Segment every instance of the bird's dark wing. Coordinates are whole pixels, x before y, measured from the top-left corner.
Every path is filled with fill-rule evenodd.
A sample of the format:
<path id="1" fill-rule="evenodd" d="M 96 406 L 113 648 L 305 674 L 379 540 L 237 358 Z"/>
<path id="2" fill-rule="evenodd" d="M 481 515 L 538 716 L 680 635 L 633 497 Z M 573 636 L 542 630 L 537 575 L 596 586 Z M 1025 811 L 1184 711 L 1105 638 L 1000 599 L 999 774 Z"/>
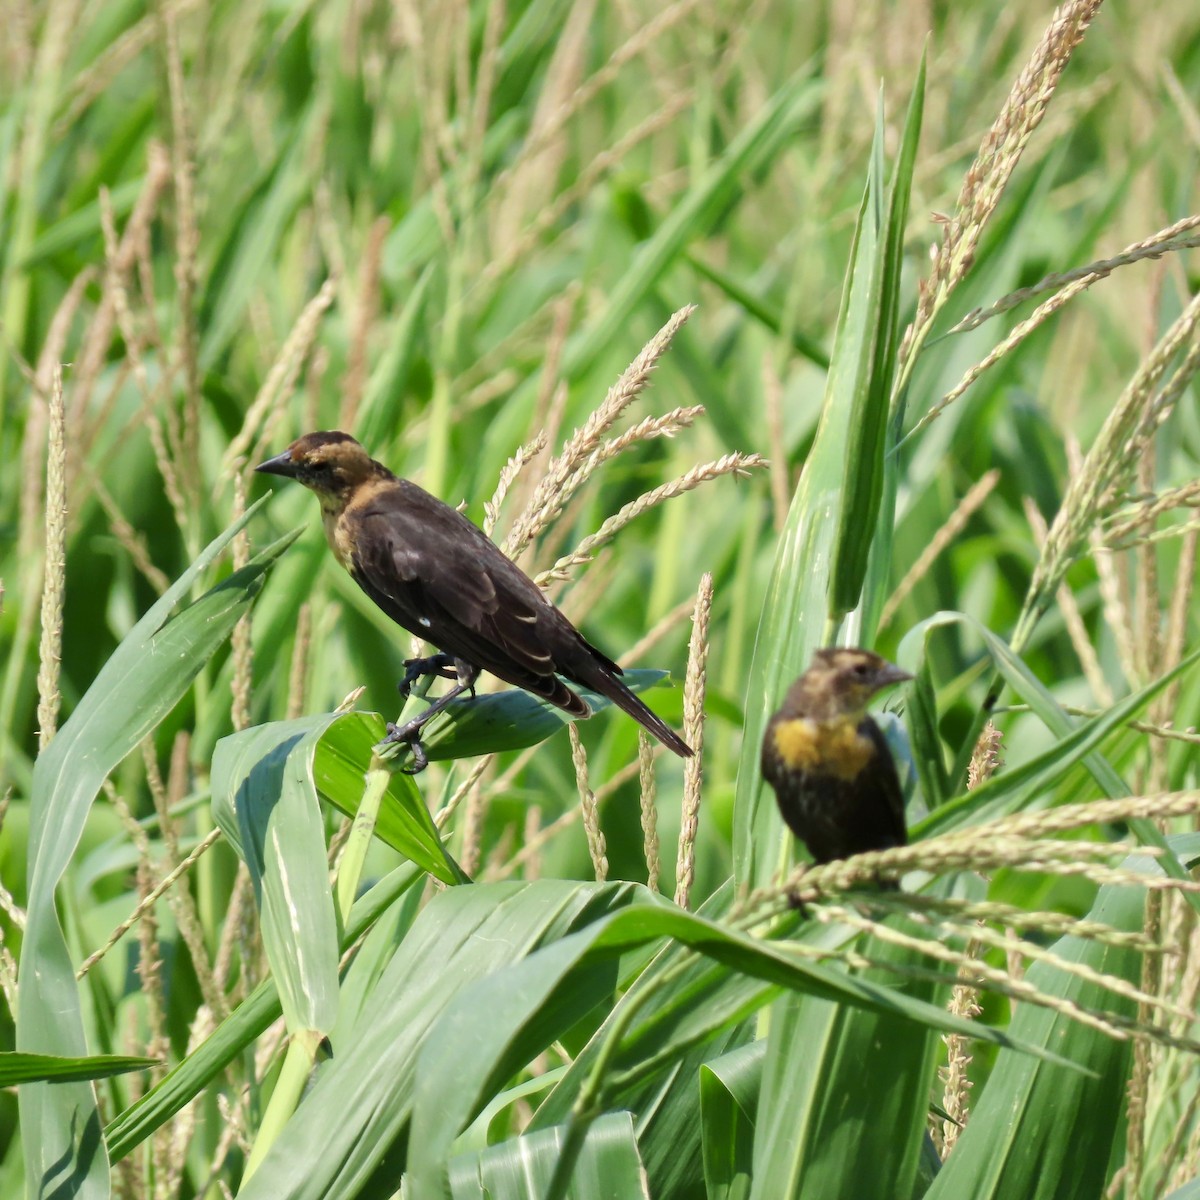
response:
<path id="1" fill-rule="evenodd" d="M 394 485 L 376 491 L 361 508 L 348 510 L 344 519 L 352 523 L 352 575 L 374 601 L 399 624 L 444 651 L 582 716 L 587 706 L 556 678 L 556 646 L 564 640 L 563 628 L 583 642 L 532 581 L 474 524 L 409 481 L 397 480 Z"/>
<path id="2" fill-rule="evenodd" d="M 858 726 L 858 732 L 871 740 L 875 747 L 875 753 L 870 770 L 861 773 L 855 785 L 873 794 L 864 801 L 882 824 L 881 832 L 891 839 L 891 845 L 907 845 L 907 829 L 903 794 L 890 747 L 875 721 L 868 716 Z"/>

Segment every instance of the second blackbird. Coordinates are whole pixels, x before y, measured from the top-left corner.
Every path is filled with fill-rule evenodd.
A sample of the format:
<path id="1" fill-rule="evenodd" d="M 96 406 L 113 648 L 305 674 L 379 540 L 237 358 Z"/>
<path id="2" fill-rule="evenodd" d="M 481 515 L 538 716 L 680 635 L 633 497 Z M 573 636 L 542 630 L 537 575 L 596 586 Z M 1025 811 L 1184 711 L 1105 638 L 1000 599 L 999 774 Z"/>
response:
<path id="1" fill-rule="evenodd" d="M 805 843 L 814 861 L 819 864 L 860 853 L 907 844 L 903 796 L 893 758 L 883 734 L 867 712 L 867 701 L 881 689 L 912 676 L 870 651 L 854 648 L 818 649 L 808 670 L 794 682 L 781 707 L 770 719 L 765 730 L 761 759 L 763 776 L 773 787 L 781 813 L 790 830 Z"/>
<path id="2" fill-rule="evenodd" d="M 558 676 L 606 697 L 677 754 L 690 757 L 692 749 L 620 681 L 621 667 L 590 645 L 533 581 L 474 524 L 450 506 L 371 459 L 359 442 L 341 431 L 309 433 L 255 470 L 295 479 L 318 495 L 327 539 L 336 557 L 375 604 L 406 630 L 438 647 L 443 653 L 430 658 L 407 660 L 402 693 L 424 674 L 456 679 L 456 684 L 414 720 L 399 728 L 389 725 L 389 739 L 412 745 L 415 771 L 427 762 L 419 739 L 422 726 L 463 691 L 472 691 L 481 669 L 534 694 L 579 719 L 590 715 L 589 705 Z"/>

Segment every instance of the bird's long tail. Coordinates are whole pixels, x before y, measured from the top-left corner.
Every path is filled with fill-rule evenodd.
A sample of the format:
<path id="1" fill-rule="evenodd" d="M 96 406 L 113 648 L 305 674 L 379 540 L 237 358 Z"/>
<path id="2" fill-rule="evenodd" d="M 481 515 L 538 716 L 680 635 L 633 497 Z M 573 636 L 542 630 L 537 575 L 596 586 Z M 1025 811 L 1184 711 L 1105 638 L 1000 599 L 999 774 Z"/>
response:
<path id="1" fill-rule="evenodd" d="M 694 750 L 617 677 L 606 674 L 598 678 L 588 681 L 586 685 L 605 697 L 635 720 L 676 755 L 686 758 L 693 756 Z"/>

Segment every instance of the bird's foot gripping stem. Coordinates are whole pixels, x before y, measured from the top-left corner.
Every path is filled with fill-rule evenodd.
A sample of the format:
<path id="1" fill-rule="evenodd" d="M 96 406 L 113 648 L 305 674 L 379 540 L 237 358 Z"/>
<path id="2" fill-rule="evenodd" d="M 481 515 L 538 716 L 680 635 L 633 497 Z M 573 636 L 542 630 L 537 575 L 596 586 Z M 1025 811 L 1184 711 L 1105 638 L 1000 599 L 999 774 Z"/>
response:
<path id="1" fill-rule="evenodd" d="M 416 774 L 424 770 L 429 761 L 420 737 L 423 727 L 454 700 L 465 692 L 474 695 L 474 685 L 479 673 L 478 668 L 448 655 L 439 655 L 429 659 L 419 659 L 407 661 L 405 681 L 411 686 L 409 678 L 417 664 L 437 663 L 434 670 L 420 669 L 413 678 L 428 674 L 442 674 L 447 665 L 451 667 L 448 677 L 456 678 L 457 682 L 417 717 L 401 725 L 388 723 L 385 743 L 407 743 L 411 749 L 413 762 L 401 770 L 408 774 Z"/>
<path id="2" fill-rule="evenodd" d="M 402 773 L 415 775 L 427 768 L 429 760 L 420 738 L 421 721 L 413 720 L 401 726 L 388 722 L 386 728 L 385 744 L 407 743 L 410 748 L 413 762 L 401 768 Z"/>
<path id="3" fill-rule="evenodd" d="M 413 685 L 421 679 L 428 676 L 436 678 L 461 679 L 460 673 L 453 656 L 442 652 L 431 656 L 410 658 L 404 662 L 405 672 L 404 676 L 397 686 L 400 693 L 406 699 L 409 695 Z"/>

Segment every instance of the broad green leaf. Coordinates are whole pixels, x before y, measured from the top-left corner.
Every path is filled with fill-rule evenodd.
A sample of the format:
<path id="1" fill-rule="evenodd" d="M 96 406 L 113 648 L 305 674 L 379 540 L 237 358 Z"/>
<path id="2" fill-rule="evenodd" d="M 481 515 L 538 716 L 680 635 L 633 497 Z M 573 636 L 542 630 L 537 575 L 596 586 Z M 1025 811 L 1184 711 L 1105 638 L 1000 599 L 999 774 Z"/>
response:
<path id="1" fill-rule="evenodd" d="M 500 1142 L 509 1126 L 504 1125 L 495 1133 L 492 1126 L 504 1121 L 506 1113 L 519 1101 L 543 1095 L 555 1085 L 567 1068 L 563 1066 L 557 1066 L 498 1091 L 491 1099 L 472 1124 L 457 1140 L 455 1146 L 456 1155 L 483 1151 L 490 1145 Z"/>
<path id="2" fill-rule="evenodd" d="M 928 1193 L 928 1200 L 954 1200 L 969 1195 L 974 1200 L 1000 1200 L 1018 1196 L 1032 1200 L 1090 1200 L 1103 1194 L 1114 1138 L 1123 1119 L 1131 1046 L 1061 1013 L 1029 1003 L 1020 1003 L 1012 1023 L 1012 1035 L 1053 1049 L 1091 1072 L 1086 1075 L 1026 1056 L 1002 1055 L 981 1091 L 974 1094 L 970 1119 Z M 1066 1004 L 1089 1010 L 1110 1011 L 1125 1019 L 1136 1015 L 1135 1002 L 1039 961 L 1029 969 L 1026 982 Z M 1131 949 L 1068 936 L 1051 947 L 1055 956 L 1138 984 L 1141 957 Z M 1142 930 L 1144 892 L 1136 887 L 1102 887 L 1089 918 L 1124 931 Z"/>
<path id="3" fill-rule="evenodd" d="M 52 1055 L 17 1052 L 0 1052 L 0 1087 L 9 1087 L 41 1081 L 73 1081 L 97 1079 L 129 1072 L 148 1069 L 158 1065 L 158 1060 L 144 1057 L 111 1055 L 72 1058 Z"/>
<path id="4" fill-rule="evenodd" d="M 752 1198 L 810 1195 L 851 1200 L 874 1193 L 904 1198 L 912 1194 L 925 1135 L 926 1101 L 934 1075 L 933 1033 L 892 1014 L 861 1011 L 803 995 L 781 1000 L 772 1010 L 754 1153 Z M 928 967 L 928 960 L 918 952 L 869 937 L 858 948 L 873 959 L 900 967 Z M 874 967 L 864 976 L 900 994 L 940 1008 L 932 983 L 898 983 L 893 973 Z"/>
<path id="5" fill-rule="evenodd" d="M 619 1105 L 637 1114 L 637 1133 L 652 1195 L 692 1194 L 705 1185 L 702 1108 L 702 1071 L 711 1060 L 719 1060 L 733 1048 L 745 1045 L 754 1035 L 753 1018 L 723 1027 L 710 1038 L 687 1049 L 665 1068 L 630 1089 L 623 1088 Z M 544 1121 L 536 1121 L 536 1128 L 544 1127 Z"/>
<path id="6" fill-rule="evenodd" d="M 533 1125 L 540 1128 L 565 1122 L 594 1069 L 612 1028 L 622 1029 L 622 1043 L 612 1064 L 616 1074 L 608 1094 L 612 1102 L 640 1111 L 664 1071 L 685 1060 L 694 1047 L 715 1047 L 710 1053 L 722 1053 L 725 1047 L 718 1044 L 723 1031 L 737 1027 L 778 995 L 779 985 L 844 1003 L 870 1008 L 879 1002 L 887 1012 L 897 1001 L 914 1020 L 923 1021 L 933 1015 L 926 1005 L 913 1005 L 889 988 L 863 990 L 863 981 L 837 968 L 813 964 L 790 953 L 787 943 L 767 942 L 732 933 L 723 926 L 705 922 L 702 932 L 695 929 L 689 916 L 682 924 L 674 918 L 669 925 L 673 937 L 704 948 L 704 957 L 691 956 L 685 945 L 668 945 L 626 991 L 595 1036 L 573 1061 L 569 1070 L 535 1114 Z M 775 936 L 806 941 L 832 953 L 851 939 L 846 931 L 810 924 L 795 930 L 796 921 L 779 925 Z M 729 904 L 727 888 L 705 907 L 716 916 Z M 991 1040 L 1004 1034 L 975 1026 L 970 1035 Z M 935 1023 L 946 1015 L 937 1009 Z"/>
<path id="7" fill-rule="evenodd" d="M 657 901 L 626 908 L 481 979 L 450 1003 L 421 1048 L 410 1142 L 409 1182 L 414 1200 L 441 1195 L 445 1186 L 444 1169 L 452 1141 L 467 1127 L 497 1087 L 586 1014 L 597 1003 L 596 970 L 608 960 L 661 938 L 673 938 L 734 972 L 873 1011 L 906 1026 L 910 1020 L 933 1029 L 949 1029 L 1010 1043 L 1002 1033 L 957 1020 L 940 1007 L 896 989 L 790 953 L 786 944 L 758 940 Z M 610 1084 L 606 1108 L 621 1103 L 618 1093 L 626 1077 L 646 1078 L 647 1065 L 663 1042 L 636 1028 L 636 1005 L 614 1021 L 621 1043 L 601 1052 Z M 549 1115 L 574 1105 L 566 1079 L 538 1115 L 537 1128 L 559 1122 Z M 606 1042 L 613 1017 L 592 1040 L 592 1047 Z M 579 1074 L 581 1054 L 569 1073 L 582 1086 Z M 637 994 L 643 1002 L 655 993 L 642 987 Z M 741 1021 L 749 1012 L 741 1007 L 731 1015 Z M 680 1047 L 695 1045 L 699 1039 L 681 1039 Z M 589 1065 L 602 1060 L 587 1055 Z M 478 884 L 469 891 L 490 890 Z"/>
<path id="8" fill-rule="evenodd" d="M 147 736 L 176 703 L 214 652 L 223 644 L 260 589 L 264 575 L 292 539 L 285 537 L 178 613 L 171 615 L 198 578 L 256 511 L 256 504 L 214 541 L 128 633 L 35 766 L 31 804 L 28 911 L 20 962 L 17 1049 L 79 1058 L 87 1054 L 78 987 L 55 904 L 55 892 L 77 846 L 93 799 L 112 770 Z M 107 1195 L 107 1168 L 93 1091 L 86 1083 L 53 1085 L 37 1084 L 22 1088 L 19 1095 L 27 1184 L 32 1194 L 51 1185 L 66 1170 L 80 1181 L 81 1195 Z"/>
<path id="9" fill-rule="evenodd" d="M 242 1189 L 241 1200 L 281 1196 L 333 1200 L 355 1196 L 383 1162 L 398 1172 L 402 1164 L 393 1148 L 403 1137 L 413 1113 L 414 1091 L 422 1084 L 418 1053 L 446 1008 L 472 984 L 594 922 L 611 909 L 628 902 L 637 889 L 627 884 L 599 885 L 547 880 L 535 883 L 479 885 L 451 888 L 435 898 L 420 914 L 380 978 L 373 1001 L 306 1096 L 259 1169 Z M 612 988 L 615 974 L 611 964 L 601 962 L 591 970 L 587 1009 Z M 448 1120 L 439 1123 L 439 1149 L 446 1151 L 465 1124 L 451 1128 Z M 492 1026 L 496 1014 L 476 1009 L 475 1025 Z M 329 1112 L 338 1112 L 338 1122 L 330 1123 Z"/>
<path id="10" fill-rule="evenodd" d="M 232 734 L 218 742 L 212 764 L 213 815 L 248 867 L 260 912 L 264 949 L 278 985 L 288 1031 L 293 1037 L 303 1032 L 327 1037 L 336 1019 L 338 1008 L 338 936 L 322 819 L 313 778 L 313 760 L 318 742 L 337 715 L 328 713 L 319 717 L 269 723 Z"/>
<path id="11" fill-rule="evenodd" d="M 476 1200 L 483 1195 L 493 1200 L 542 1200 L 553 1174 L 565 1132 L 561 1129 L 549 1129 L 527 1134 L 473 1154 L 456 1156 L 449 1164 L 449 1200 Z M 630 1113 L 626 1112 L 605 1115 L 590 1127 L 565 1196 L 570 1200 L 650 1200 Z"/>
<path id="12" fill-rule="evenodd" d="M 112 1160 L 122 1158 L 197 1096 L 232 1061 L 259 1038 L 283 1012 L 274 978 L 263 981 L 215 1031 L 150 1091 L 106 1126 L 106 1141 Z M 388 908 L 426 877 L 410 864 L 402 865 L 356 901 L 342 941 L 342 951 L 354 944 Z"/>
<path id="13" fill-rule="evenodd" d="M 937 811 L 949 800 L 950 781 L 945 765 L 941 738 L 939 733 L 937 703 L 932 678 L 929 656 L 923 655 L 912 673 L 914 677 L 912 683 L 905 688 L 905 720 L 911 735 L 913 758 L 927 809 Z"/>
<path id="14" fill-rule="evenodd" d="M 885 471 L 895 474 L 895 459 L 887 453 L 890 430 L 889 411 L 899 334 L 899 299 L 903 243 L 913 170 L 923 111 L 925 65 L 923 60 L 910 104 L 900 154 L 887 192 L 883 192 L 883 145 L 885 133 L 882 106 L 878 112 L 868 185 L 851 255 L 851 276 L 839 318 L 826 389 L 825 410 L 845 410 L 844 441 L 846 481 L 838 510 L 827 614 L 835 622 L 859 605 L 870 553 L 881 520 L 890 531 L 894 513 L 881 511 Z M 881 589 L 874 608 L 884 601 Z"/>
<path id="15" fill-rule="evenodd" d="M 312 764 L 313 779 L 321 795 L 341 811 L 352 817 L 357 813 L 363 793 L 363 777 L 371 764 L 375 747 L 385 735 L 385 723 L 378 714 L 348 713 L 334 717 L 318 742 Z M 443 883 L 464 883 L 468 878 L 444 847 L 419 788 L 412 777 L 401 772 L 392 772 L 375 824 L 376 835 Z"/>
<path id="16" fill-rule="evenodd" d="M 700 1071 L 700 1091 L 705 1185 L 709 1200 L 744 1200 L 749 1196 L 753 1165 L 754 1135 L 766 1048 L 766 1041 L 756 1041 L 732 1051 L 705 1065 Z"/>
<path id="17" fill-rule="evenodd" d="M 861 606 L 852 624 L 856 629 L 853 640 L 862 643 L 873 641 L 879 617 L 887 595 L 892 573 L 892 552 L 899 465 L 893 450 L 904 424 L 905 392 L 895 395 L 896 370 L 903 324 L 900 301 L 906 226 L 918 145 L 923 120 L 927 54 L 923 52 L 907 113 L 901 143 L 889 185 L 887 201 L 888 217 L 881 249 L 878 328 L 871 384 L 872 417 L 860 426 L 869 437 L 860 450 L 864 456 L 871 450 L 870 468 L 878 478 L 879 496 L 874 514 L 865 503 L 868 491 L 857 501 L 863 509 L 862 516 L 873 536 L 852 538 L 849 544 L 859 549 L 844 559 L 844 576 L 834 582 L 847 609 Z M 878 404 L 890 404 L 889 421 L 878 420 Z"/>
<path id="18" fill-rule="evenodd" d="M 573 721 L 569 715 L 526 692 L 513 688 L 502 692 L 459 698 L 432 720 L 423 732 L 422 741 L 430 761 L 444 761 L 525 748 L 540 743 Z M 626 671 L 621 680 L 635 693 L 662 685 L 669 678 L 665 671 L 643 669 Z M 575 688 L 595 713 L 612 706 L 611 700 L 585 688 Z"/>

